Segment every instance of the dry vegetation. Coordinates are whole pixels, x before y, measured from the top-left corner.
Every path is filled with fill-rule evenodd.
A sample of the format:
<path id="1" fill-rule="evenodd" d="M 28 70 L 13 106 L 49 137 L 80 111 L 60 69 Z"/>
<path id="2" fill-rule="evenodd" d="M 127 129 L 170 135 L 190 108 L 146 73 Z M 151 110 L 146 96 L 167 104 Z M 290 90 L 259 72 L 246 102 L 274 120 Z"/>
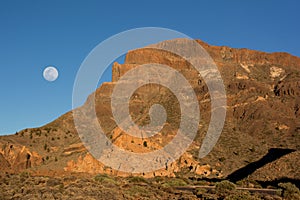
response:
<path id="1" fill-rule="evenodd" d="M 261 200 L 259 199 L 276 200 L 284 199 L 291 200 L 295 200 L 300 199 L 300 191 L 296 186 L 290 183 L 280 183 L 276 188 L 276 193 L 272 189 L 271 193 L 267 191 L 263 192 L 254 190 L 262 187 L 257 184 L 252 186 L 252 190 L 240 190 L 242 182 L 237 185 L 226 180 L 214 183 L 202 180 L 194 180 L 182 178 L 174 178 L 158 177 L 147 179 L 140 177 L 131 177 L 123 178 L 101 174 L 94 176 L 89 175 L 77 174 L 59 177 L 33 176 L 29 172 L 24 172 L 19 174 L 12 174 L 6 173 L 1 175 L 0 180 L 0 196 L 2 200 L 11 199 L 26 199 L 30 200 L 39 199 L 65 199 L 88 200 L 93 199 L 97 200 L 104 199 L 190 199 L 209 199 L 213 200 L 224 199 L 236 200 L 240 199 L 251 200 Z"/>

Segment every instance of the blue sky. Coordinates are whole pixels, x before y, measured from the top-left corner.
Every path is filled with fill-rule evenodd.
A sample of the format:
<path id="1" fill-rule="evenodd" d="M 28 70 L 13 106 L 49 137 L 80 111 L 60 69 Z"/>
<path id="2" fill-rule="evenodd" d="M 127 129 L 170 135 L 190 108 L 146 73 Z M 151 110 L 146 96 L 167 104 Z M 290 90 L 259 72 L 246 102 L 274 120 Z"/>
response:
<path id="1" fill-rule="evenodd" d="M 29 0 L 25 1 L 7 0 L 0 0 L 0 89 L 1 93 L 0 104 L 0 134 L 10 134 L 25 128 L 41 126 L 53 120 L 68 111 L 72 108 L 72 90 L 76 74 L 83 60 L 94 47 L 102 41 L 115 34 L 129 29 L 141 27 L 162 27 L 177 30 L 191 37 L 203 40 L 214 45 L 224 45 L 240 48 L 244 47 L 269 52 L 284 51 L 300 57 L 300 22 L 299 1 L 254 0 L 248 1 L 233 0 L 179 1 L 159 1 L 155 0 L 147 1 L 96 1 L 90 0 L 86 1 L 80 0 L 76 1 L 66 0 L 61 1 L 55 0 L 47 1 Z M 58 68 L 60 75 L 56 82 L 48 82 L 43 79 L 42 74 L 44 67 L 52 65 Z M 110 76 L 109 71 L 103 79 L 109 80 Z"/>

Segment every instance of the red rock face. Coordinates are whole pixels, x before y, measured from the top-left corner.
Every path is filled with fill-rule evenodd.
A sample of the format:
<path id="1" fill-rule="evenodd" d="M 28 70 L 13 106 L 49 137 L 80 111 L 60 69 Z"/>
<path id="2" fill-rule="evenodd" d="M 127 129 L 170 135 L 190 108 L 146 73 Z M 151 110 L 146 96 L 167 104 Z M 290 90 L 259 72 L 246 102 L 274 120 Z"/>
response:
<path id="1" fill-rule="evenodd" d="M 33 151 L 30 151 L 27 147 L 12 143 L 8 142 L 6 143 L 2 143 L 2 147 L 0 150 L 0 154 L 1 168 L 2 170 L 13 171 L 21 171 L 37 166 L 41 165 L 43 161 L 41 156 L 37 153 Z"/>
<path id="2" fill-rule="evenodd" d="M 178 128 L 180 117 L 180 108 L 175 96 L 167 88 L 153 84 L 146 85 L 135 91 L 130 100 L 130 111 L 132 118 L 137 124 L 142 125 L 149 123 L 149 108 L 155 103 L 159 103 L 164 106 L 168 115 L 167 122 L 161 132 L 153 137 L 145 139 L 136 138 L 120 130 L 113 117 L 111 106 L 111 95 L 118 80 L 127 72 L 139 65 L 150 63 L 157 63 L 167 65 L 179 71 L 191 84 L 197 96 L 201 113 L 201 118 L 196 139 L 182 158 L 173 163 L 167 168 L 143 175 L 149 177 L 157 175 L 174 176 L 175 172 L 189 172 L 206 176 L 225 176 L 246 165 L 259 159 L 265 155 L 270 148 L 280 148 L 293 149 L 297 151 L 276 161 L 276 171 L 272 172 L 272 168 L 268 165 L 260 169 L 255 175 L 256 179 L 263 178 L 263 173 L 268 171 L 269 179 L 277 178 L 286 172 L 286 176 L 292 178 L 299 175 L 295 172 L 300 166 L 297 156 L 300 149 L 300 126 L 299 121 L 300 109 L 300 58 L 284 53 L 268 53 L 245 49 L 211 46 L 201 41 L 197 40 L 213 59 L 217 66 L 223 79 L 227 96 L 227 115 L 223 131 L 218 142 L 210 154 L 201 160 L 197 158 L 198 152 L 208 128 L 211 115 L 210 95 L 205 82 L 196 70 L 185 60 L 171 53 L 149 47 L 128 52 L 124 64 L 114 63 L 112 70 L 112 82 L 102 84 L 87 100 L 83 108 L 92 112 L 92 104 L 94 100 L 97 119 L 108 138 L 116 145 L 126 150 L 141 153 L 161 149 L 172 140 Z M 73 144 L 81 144 L 72 120 L 72 113 L 69 112 L 46 126 L 50 131 L 44 127 L 40 127 L 41 133 L 36 139 L 37 143 L 30 143 L 29 132 L 21 131 L 12 144 L 22 144 L 26 138 L 26 151 L 21 148 L 10 157 L 9 147 L 2 148 L 0 155 L 1 169 L 15 168 L 24 169 L 39 165 L 40 167 L 55 170 L 62 169 L 66 171 L 96 173 L 107 173 L 125 176 L 130 174 L 119 173 L 98 162 L 81 146 L 74 147 Z M 178 48 L 182 40 L 164 42 L 158 45 L 170 45 L 174 48 Z M 51 147 L 49 152 L 42 150 L 45 143 Z M 49 156 L 49 161 L 42 162 L 40 154 L 44 159 Z M 54 140 L 50 139 L 54 133 Z M 39 152 L 39 155 L 32 152 Z"/>

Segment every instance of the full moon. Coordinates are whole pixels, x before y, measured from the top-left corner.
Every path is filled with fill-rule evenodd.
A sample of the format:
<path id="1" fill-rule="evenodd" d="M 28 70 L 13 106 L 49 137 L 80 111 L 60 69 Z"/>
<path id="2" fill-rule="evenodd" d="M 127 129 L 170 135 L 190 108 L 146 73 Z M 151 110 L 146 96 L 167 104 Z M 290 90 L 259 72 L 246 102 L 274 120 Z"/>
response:
<path id="1" fill-rule="evenodd" d="M 43 76 L 45 79 L 46 80 L 51 82 L 56 80 L 58 77 L 58 71 L 55 67 L 49 66 L 45 68 L 43 72 Z"/>

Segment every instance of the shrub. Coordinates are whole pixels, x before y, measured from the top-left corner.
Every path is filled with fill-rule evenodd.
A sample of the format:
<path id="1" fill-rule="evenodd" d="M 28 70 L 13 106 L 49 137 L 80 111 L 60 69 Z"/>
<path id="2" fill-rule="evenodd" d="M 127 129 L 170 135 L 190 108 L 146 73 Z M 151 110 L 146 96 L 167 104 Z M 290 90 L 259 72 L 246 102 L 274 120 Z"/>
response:
<path id="1" fill-rule="evenodd" d="M 41 136 L 42 131 L 39 129 L 36 130 L 36 135 Z"/>
<path id="2" fill-rule="evenodd" d="M 180 179 L 175 178 L 177 179 L 172 179 L 168 181 L 167 180 L 164 184 L 163 182 L 163 186 L 168 187 L 179 186 L 183 186 L 187 185 L 187 184 L 184 180 Z"/>
<path id="3" fill-rule="evenodd" d="M 30 176 L 29 172 L 24 171 L 20 173 L 20 181 L 22 182 L 26 182 L 24 181 L 30 177 Z"/>
<path id="4" fill-rule="evenodd" d="M 142 182 L 147 183 L 148 182 L 145 178 L 138 176 L 131 176 L 133 177 L 129 177 L 129 181 L 131 182 L 138 183 Z"/>
<path id="5" fill-rule="evenodd" d="M 63 185 L 63 182 L 59 179 L 55 178 L 51 178 L 47 180 L 46 185 L 46 186 L 50 187 L 54 187 L 57 186 L 62 187 L 60 185 L 64 186 Z"/>
<path id="6" fill-rule="evenodd" d="M 143 198 L 144 200 L 146 196 L 148 200 L 150 196 L 149 190 L 148 190 L 145 188 L 140 186 L 136 186 L 136 185 L 131 187 L 125 191 L 125 198 L 128 199 L 141 199 Z"/>
<path id="7" fill-rule="evenodd" d="M 253 200 L 258 199 L 253 196 L 251 196 L 250 192 L 246 191 L 237 191 L 232 194 L 226 197 L 225 196 L 225 200 Z"/>
<path id="8" fill-rule="evenodd" d="M 31 177 L 30 176 L 30 173 L 26 171 L 24 171 L 20 173 L 20 177 L 27 178 Z"/>
<path id="9" fill-rule="evenodd" d="M 223 157 L 219 158 L 220 163 L 221 162 L 223 162 L 227 159 L 224 157 Z"/>
<path id="10" fill-rule="evenodd" d="M 287 182 L 289 183 L 280 183 L 277 185 L 283 189 L 283 194 L 282 194 L 285 199 L 287 199 L 300 200 L 300 192 L 299 188 L 297 188 L 294 184 Z"/>
<path id="11" fill-rule="evenodd" d="M 166 179 L 164 177 L 160 176 L 153 176 L 155 177 L 151 178 L 151 182 L 160 183 L 164 181 Z"/>
<path id="12" fill-rule="evenodd" d="M 196 195 L 198 198 L 204 199 L 205 198 L 204 195 L 208 193 L 206 189 L 204 188 L 199 188 L 197 189 L 193 192 L 195 196 Z"/>
<path id="13" fill-rule="evenodd" d="M 227 196 L 231 194 L 235 191 L 236 187 L 234 183 L 233 183 L 229 181 L 226 180 L 216 183 L 215 190 L 216 188 L 216 193 L 222 197 L 223 197 Z"/>
<path id="14" fill-rule="evenodd" d="M 95 176 L 94 180 L 103 184 L 104 183 L 106 183 L 116 185 L 117 183 L 113 178 L 108 176 L 109 175 L 103 174 L 99 174 Z"/>

